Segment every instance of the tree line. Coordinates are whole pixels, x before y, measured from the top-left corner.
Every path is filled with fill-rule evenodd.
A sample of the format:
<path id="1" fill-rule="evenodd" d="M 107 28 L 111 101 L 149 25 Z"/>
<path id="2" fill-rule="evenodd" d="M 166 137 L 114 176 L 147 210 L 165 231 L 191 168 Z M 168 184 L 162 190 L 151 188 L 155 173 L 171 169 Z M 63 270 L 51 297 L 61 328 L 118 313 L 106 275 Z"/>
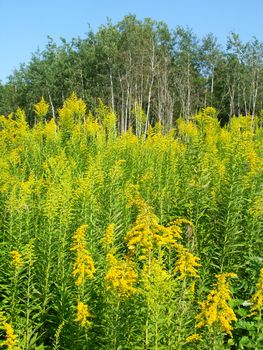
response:
<path id="1" fill-rule="evenodd" d="M 69 42 L 62 38 L 58 45 L 50 36 L 44 50 L 35 52 L 28 64 L 22 64 L 8 79 L 6 83 L 0 83 L 0 114 L 8 114 L 19 106 L 26 111 L 29 121 L 33 119 L 35 103 L 43 96 L 50 106 L 50 115 L 56 118 L 58 108 L 73 91 L 87 103 L 91 109 L 95 108 L 99 98 L 112 109 L 118 117 L 118 128 L 121 133 L 130 127 L 147 129 L 149 123 L 161 122 L 168 130 L 177 118 L 182 116 L 186 121 L 201 108 L 212 106 L 217 109 L 218 116 L 222 122 L 227 122 L 231 116 L 241 114 L 254 116 L 261 113 L 263 101 L 263 43 L 254 37 L 249 42 L 243 43 L 238 34 L 232 32 L 228 35 L 226 48 L 222 47 L 215 36 L 210 33 L 201 39 L 196 36 L 191 29 L 178 26 L 173 31 L 163 22 L 155 21 L 149 18 L 138 20 L 135 15 L 128 15 L 115 25 L 110 21 L 95 32 L 90 29 L 85 38 L 74 38 Z"/>

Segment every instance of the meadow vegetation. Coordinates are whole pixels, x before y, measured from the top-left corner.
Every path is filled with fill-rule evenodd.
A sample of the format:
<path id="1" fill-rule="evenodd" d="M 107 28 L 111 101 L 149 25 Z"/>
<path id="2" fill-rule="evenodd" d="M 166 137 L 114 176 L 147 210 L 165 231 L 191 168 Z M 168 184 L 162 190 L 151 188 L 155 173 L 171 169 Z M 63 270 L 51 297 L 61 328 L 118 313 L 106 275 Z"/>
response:
<path id="1" fill-rule="evenodd" d="M 49 118 L 49 106 L 43 99 L 34 106 L 35 120 L 33 127 L 28 125 L 24 111 L 20 109 L 9 115 L 0 117 L 0 252 L 0 324 L 1 346 L 9 350 L 76 349 L 132 350 L 207 349 L 263 349 L 263 330 L 262 309 L 263 305 L 262 204 L 262 131 L 256 116 L 231 117 L 230 123 L 221 128 L 214 108 L 208 107 L 186 120 L 178 119 L 174 128 L 166 131 L 160 122 L 148 127 L 146 134 L 137 130 L 145 130 L 146 119 L 135 113 L 136 127 L 118 136 L 116 128 L 116 115 L 101 100 L 92 114 L 81 99 L 73 93 L 58 111 L 58 118 Z"/>

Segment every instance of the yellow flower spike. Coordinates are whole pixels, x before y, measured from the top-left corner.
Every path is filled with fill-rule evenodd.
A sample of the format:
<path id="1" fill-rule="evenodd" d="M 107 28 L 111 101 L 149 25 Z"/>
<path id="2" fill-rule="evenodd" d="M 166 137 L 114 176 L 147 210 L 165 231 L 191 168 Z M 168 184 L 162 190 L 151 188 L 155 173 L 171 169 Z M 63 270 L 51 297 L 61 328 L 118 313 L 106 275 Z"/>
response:
<path id="1" fill-rule="evenodd" d="M 17 269 L 23 266 L 23 264 L 22 255 L 16 250 L 11 251 L 10 253 L 12 257 L 12 263 L 15 267 Z"/>
<path id="2" fill-rule="evenodd" d="M 67 98 L 64 103 L 62 108 L 58 109 L 59 119 L 59 124 L 62 128 L 63 129 L 68 131 L 72 131 L 75 127 L 76 122 L 79 122 L 84 119 L 86 111 L 86 105 L 83 101 L 82 99 L 78 99 L 76 94 L 77 93 L 73 92 L 70 97 Z"/>
<path id="3" fill-rule="evenodd" d="M 93 278 L 96 271 L 93 260 L 90 254 L 86 248 L 85 235 L 85 231 L 88 225 L 81 225 L 76 231 L 73 237 L 73 242 L 71 250 L 75 251 L 76 257 L 73 267 L 72 275 L 76 278 L 76 285 L 79 286 L 83 285 L 85 281 L 85 275 L 89 278 Z"/>
<path id="4" fill-rule="evenodd" d="M 90 111 L 89 111 L 87 116 L 84 121 L 84 128 L 87 134 L 93 137 L 94 136 L 96 136 L 102 129 L 102 124 L 101 126 L 96 118 L 95 120 L 95 118 Z"/>
<path id="5" fill-rule="evenodd" d="M 57 126 L 55 121 L 53 117 L 50 121 L 45 124 L 44 130 L 44 134 L 48 140 L 55 140 L 58 136 L 57 130 Z"/>
<path id="6" fill-rule="evenodd" d="M 148 255 L 156 248 L 165 246 L 167 247 L 171 247 L 175 245 L 177 240 L 182 239 L 181 233 L 182 233 L 181 225 L 186 224 L 190 227 L 188 228 L 192 227 L 192 223 L 185 219 L 180 218 L 172 222 L 170 226 L 166 227 L 160 224 L 159 223 L 159 219 L 153 212 L 151 207 L 143 200 L 138 191 L 135 197 L 134 202 L 138 208 L 139 212 L 134 225 L 131 229 L 127 234 L 125 238 L 129 251 L 134 254 L 139 253 L 139 254 Z"/>
<path id="7" fill-rule="evenodd" d="M 86 328 L 90 326 L 91 324 L 91 322 L 87 319 L 91 317 L 91 315 L 88 309 L 88 306 L 84 303 L 80 301 L 77 303 L 76 312 L 76 322 L 80 324 L 82 327 Z"/>
<path id="8" fill-rule="evenodd" d="M 190 343 L 194 342 L 199 341 L 202 339 L 201 335 L 195 333 L 191 335 L 186 338 L 186 343 Z"/>
<path id="9" fill-rule="evenodd" d="M 170 290 L 171 284 L 170 286 L 171 277 L 165 267 L 161 258 L 158 260 L 154 258 L 153 257 L 149 265 L 145 265 L 143 268 L 142 276 L 142 280 L 144 285 L 144 290 L 147 292 L 152 291 L 155 295 L 155 296 L 160 294 L 161 293 L 169 292 Z M 154 303 L 156 300 L 151 301 Z"/>
<path id="10" fill-rule="evenodd" d="M 28 126 L 26 120 L 26 115 L 24 110 L 18 107 L 15 113 L 16 118 L 16 122 L 15 122 L 17 127 L 22 129 L 20 130 L 26 131 L 26 130 Z"/>
<path id="11" fill-rule="evenodd" d="M 196 286 L 196 282 L 194 282 L 196 281 L 192 282 L 189 288 L 190 294 L 194 295 Z"/>
<path id="12" fill-rule="evenodd" d="M 14 332 L 13 328 L 12 327 L 10 323 L 4 322 L 3 325 L 4 330 L 6 334 L 5 337 L 6 338 L 2 345 L 6 346 L 8 350 L 19 350 L 19 348 L 17 344 L 17 336 Z"/>
<path id="13" fill-rule="evenodd" d="M 102 239 L 102 244 L 104 249 L 106 249 L 110 247 L 113 243 L 114 239 L 114 234 L 115 224 L 109 224 Z"/>
<path id="14" fill-rule="evenodd" d="M 252 294 L 251 301 L 253 304 L 252 308 L 251 309 L 251 316 L 255 315 L 261 311 L 263 304 L 263 268 L 261 268 L 260 271 L 260 275 L 258 281 L 256 285 L 256 291 L 253 295 Z"/>
<path id="15" fill-rule="evenodd" d="M 193 138 L 198 136 L 198 129 L 196 125 L 192 121 L 188 122 L 185 121 L 181 118 L 179 118 L 178 123 L 177 122 L 178 126 L 179 134 L 182 135 Z"/>
<path id="16" fill-rule="evenodd" d="M 105 128 L 110 129 L 114 129 L 116 124 L 116 116 L 114 112 L 108 106 L 104 104 L 101 98 L 99 98 L 98 101 L 98 105 L 95 110 L 96 117 L 97 117 Z"/>
<path id="17" fill-rule="evenodd" d="M 231 324 L 234 321 L 238 321 L 235 314 L 228 304 L 228 302 L 232 300 L 232 295 L 230 290 L 229 285 L 226 279 L 229 278 L 235 278 L 238 276 L 233 273 L 225 273 L 216 275 L 217 281 L 216 285 L 216 289 L 210 291 L 206 301 L 199 303 L 201 307 L 201 312 L 195 317 L 199 322 L 196 327 L 199 328 L 206 326 L 210 327 L 215 323 L 220 326 L 221 330 L 225 332 L 232 337 L 232 332 L 231 332 L 233 328 Z"/>
<path id="18" fill-rule="evenodd" d="M 107 257 L 109 264 L 109 269 L 105 277 L 105 281 L 106 283 L 107 289 L 111 289 L 115 292 L 121 297 L 129 297 L 136 293 L 137 289 L 134 286 L 138 279 L 138 274 L 133 268 L 133 264 L 128 260 L 121 261 L 116 258 L 113 254 L 109 253 Z"/>
<path id="19" fill-rule="evenodd" d="M 41 118 L 45 117 L 47 113 L 49 108 L 49 104 L 47 103 L 46 102 L 43 97 L 42 97 L 40 101 L 36 104 L 34 106 L 34 110 L 36 114 L 39 118 Z"/>
<path id="20" fill-rule="evenodd" d="M 197 270 L 201 265 L 198 262 L 200 259 L 196 257 L 184 247 L 180 244 L 175 244 L 175 247 L 177 251 L 178 257 L 174 270 L 174 273 L 179 273 L 180 275 L 179 279 L 184 279 L 187 277 L 193 277 L 198 278 L 199 274 Z"/>

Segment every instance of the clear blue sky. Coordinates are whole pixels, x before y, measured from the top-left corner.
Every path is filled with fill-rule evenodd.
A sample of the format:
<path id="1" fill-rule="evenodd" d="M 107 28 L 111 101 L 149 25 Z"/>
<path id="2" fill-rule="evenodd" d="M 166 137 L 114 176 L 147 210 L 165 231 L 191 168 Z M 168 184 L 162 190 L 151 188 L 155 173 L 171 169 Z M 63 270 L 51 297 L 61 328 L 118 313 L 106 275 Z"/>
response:
<path id="1" fill-rule="evenodd" d="M 41 0 L 0 0 L 0 80 L 4 81 L 9 74 L 22 63 L 28 61 L 37 48 L 44 49 L 47 42 L 47 35 L 51 36 L 58 43 L 61 36 L 69 40 L 73 37 L 85 37 L 89 23 L 94 31 L 101 25 L 106 23 L 107 16 L 115 23 L 129 13 L 136 14 L 139 19 L 147 17 L 157 20 L 164 20 L 172 30 L 178 25 L 188 26 L 200 37 L 210 32 L 214 33 L 218 38 L 220 43 L 224 44 L 230 31 L 234 31 L 240 34 L 242 40 L 247 42 L 253 35 L 263 42 L 263 0 Z"/>

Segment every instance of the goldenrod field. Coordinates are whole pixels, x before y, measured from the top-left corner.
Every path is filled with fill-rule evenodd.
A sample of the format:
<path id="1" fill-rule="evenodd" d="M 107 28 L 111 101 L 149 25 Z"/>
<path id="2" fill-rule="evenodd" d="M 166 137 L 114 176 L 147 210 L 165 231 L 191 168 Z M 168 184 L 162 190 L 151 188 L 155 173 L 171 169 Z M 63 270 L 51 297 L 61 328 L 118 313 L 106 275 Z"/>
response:
<path id="1" fill-rule="evenodd" d="M 1 203 L 0 320 L 2 348 L 10 349 L 92 349 L 96 350 L 183 349 L 263 349 L 263 324 L 262 315 L 263 293 L 262 168 L 262 142 L 263 130 L 257 118 L 234 116 L 228 126 L 220 127 L 213 108 L 208 107 L 187 122 L 179 118 L 174 129 L 166 132 L 159 123 L 148 130 L 147 137 L 134 135 L 131 130 L 118 137 L 116 129 L 116 118 L 113 112 L 100 102 L 93 116 L 85 104 L 73 94 L 58 112 L 58 120 L 49 119 L 48 106 L 43 99 L 35 106 L 35 123 L 29 127 L 23 111 L 19 109 L 8 117 L 0 116 L 0 199 Z"/>

